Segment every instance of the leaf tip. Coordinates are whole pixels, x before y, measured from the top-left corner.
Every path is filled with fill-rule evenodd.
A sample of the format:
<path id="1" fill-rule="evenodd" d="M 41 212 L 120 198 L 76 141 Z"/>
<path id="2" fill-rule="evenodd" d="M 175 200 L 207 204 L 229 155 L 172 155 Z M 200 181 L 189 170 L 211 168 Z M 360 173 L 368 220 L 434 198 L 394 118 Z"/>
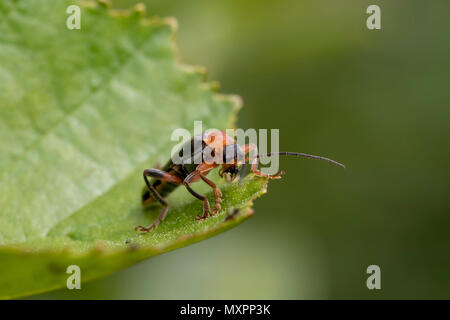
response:
<path id="1" fill-rule="evenodd" d="M 162 19 L 171 29 L 173 33 L 177 32 L 178 30 L 178 20 L 174 17 L 166 17 Z"/>
<path id="2" fill-rule="evenodd" d="M 111 8 L 112 6 L 112 4 L 110 0 L 96 0 L 98 4 L 106 8 Z"/>
<path id="3" fill-rule="evenodd" d="M 141 3 L 137 3 L 133 8 L 134 11 L 142 15 L 145 15 L 147 11 L 146 5 L 144 3 L 140 2 Z"/>

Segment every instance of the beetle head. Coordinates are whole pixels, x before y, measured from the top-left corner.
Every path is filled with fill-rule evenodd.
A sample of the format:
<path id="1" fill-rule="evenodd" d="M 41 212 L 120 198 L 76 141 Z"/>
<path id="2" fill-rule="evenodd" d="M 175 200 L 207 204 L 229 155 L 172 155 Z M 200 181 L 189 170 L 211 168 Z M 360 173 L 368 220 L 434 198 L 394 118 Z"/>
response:
<path id="1" fill-rule="evenodd" d="M 219 172 L 220 176 L 224 178 L 228 181 L 231 182 L 235 180 L 239 174 L 241 168 L 245 158 L 245 156 L 238 144 L 235 143 L 224 146 L 223 153 L 223 162 L 221 170 Z"/>
<path id="2" fill-rule="evenodd" d="M 230 182 L 234 182 L 238 177 L 242 167 L 242 164 L 228 164 L 230 165 L 224 164 L 222 168 L 219 172 L 219 175 L 227 181 Z"/>

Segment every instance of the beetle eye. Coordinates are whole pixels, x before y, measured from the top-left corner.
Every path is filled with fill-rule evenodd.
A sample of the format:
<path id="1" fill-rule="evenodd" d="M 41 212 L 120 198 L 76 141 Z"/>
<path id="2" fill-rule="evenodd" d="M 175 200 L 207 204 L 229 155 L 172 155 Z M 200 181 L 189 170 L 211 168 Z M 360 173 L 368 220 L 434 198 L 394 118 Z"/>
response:
<path id="1" fill-rule="evenodd" d="M 239 165 L 233 165 L 227 168 L 224 172 L 225 173 L 226 173 L 225 177 L 227 181 L 231 182 L 235 180 L 238 175 L 240 171 L 242 166 L 238 164 Z"/>
<path id="2" fill-rule="evenodd" d="M 226 173 L 233 174 L 237 174 L 239 170 L 238 169 L 236 166 L 231 166 L 226 170 L 225 171 Z"/>

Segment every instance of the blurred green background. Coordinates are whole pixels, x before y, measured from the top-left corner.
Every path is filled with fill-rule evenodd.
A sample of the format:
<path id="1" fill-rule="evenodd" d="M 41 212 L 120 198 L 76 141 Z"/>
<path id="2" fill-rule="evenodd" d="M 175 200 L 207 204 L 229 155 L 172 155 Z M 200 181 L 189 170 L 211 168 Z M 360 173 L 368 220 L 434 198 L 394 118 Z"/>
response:
<path id="1" fill-rule="evenodd" d="M 255 202 L 255 216 L 235 229 L 203 242 L 153 258 L 106 278 L 84 285 L 81 291 L 61 290 L 35 298 L 206 299 L 294 299 L 359 298 L 368 299 L 391 298 L 450 298 L 450 193 L 450 37 L 450 2 L 446 0 L 425 1 L 305 0 L 147 0 L 149 15 L 174 16 L 179 22 L 178 42 L 184 63 L 207 66 L 209 80 L 219 80 L 222 92 L 240 94 L 245 101 L 237 124 L 243 128 L 280 128 L 280 150 L 306 152 L 331 157 L 346 164 L 348 169 L 342 170 L 321 162 L 288 158 L 281 160 L 281 167 L 288 172 L 282 180 L 270 182 L 268 194 Z M 366 28 L 366 9 L 371 3 L 381 6 L 382 29 L 371 31 Z M 382 290 L 368 290 L 366 268 L 373 263 L 381 267 Z M 127 7 L 137 2 L 114 0 L 116 7 Z"/>

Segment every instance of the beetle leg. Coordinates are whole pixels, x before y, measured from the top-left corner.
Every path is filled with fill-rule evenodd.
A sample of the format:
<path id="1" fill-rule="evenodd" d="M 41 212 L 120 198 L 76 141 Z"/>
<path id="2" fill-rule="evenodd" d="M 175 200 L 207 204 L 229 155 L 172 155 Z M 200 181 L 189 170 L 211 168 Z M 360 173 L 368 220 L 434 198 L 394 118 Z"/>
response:
<path id="1" fill-rule="evenodd" d="M 257 176 L 261 177 L 265 177 L 271 179 L 281 179 L 281 175 L 282 175 L 286 172 L 282 171 L 280 171 L 273 175 L 265 174 L 261 172 L 258 168 L 257 163 L 252 163 L 251 169 L 253 173 Z"/>
<path id="2" fill-rule="evenodd" d="M 207 197 L 204 195 L 199 194 L 190 187 L 190 183 L 197 180 L 201 175 L 205 175 L 209 173 L 213 168 L 217 167 L 217 164 L 205 162 L 199 165 L 198 165 L 195 171 L 191 173 L 184 179 L 183 183 L 189 192 L 194 196 L 199 199 L 203 201 L 203 215 L 194 217 L 198 220 L 203 220 L 207 218 L 211 213 L 210 206 Z"/>
<path id="3" fill-rule="evenodd" d="M 159 180 L 166 181 L 177 184 L 181 184 L 181 179 L 175 176 L 163 171 L 155 169 L 147 169 L 143 171 L 143 176 L 146 184 L 152 197 L 160 202 L 164 206 L 160 213 L 158 217 L 151 225 L 147 227 L 142 226 L 138 226 L 134 229 L 141 232 L 146 233 L 156 228 L 160 223 L 160 222 L 164 220 L 167 214 L 168 208 L 168 204 L 166 201 L 149 182 L 147 177 L 151 177 Z"/>
<path id="4" fill-rule="evenodd" d="M 182 179 L 177 176 L 177 175 L 170 173 L 157 169 L 146 169 L 144 175 L 144 179 L 146 175 L 162 182 L 169 182 L 173 184 L 178 185 L 182 184 Z M 151 192 L 151 189 L 149 187 L 145 187 L 144 190 L 142 197 L 142 205 L 145 205 L 144 206 L 148 204 L 153 200 L 158 200 L 158 198 L 154 196 L 154 192 Z M 152 189 L 156 189 L 154 185 L 152 185 Z"/>
<path id="5" fill-rule="evenodd" d="M 215 205 L 212 212 L 210 213 L 213 215 L 217 214 L 218 211 L 220 211 L 221 207 L 220 203 L 222 202 L 222 193 L 215 183 L 207 178 L 201 173 L 199 173 L 200 176 L 203 181 L 209 185 L 213 189 L 215 197 Z"/>
<path id="6" fill-rule="evenodd" d="M 210 213 L 210 206 L 207 197 L 198 193 L 190 187 L 190 183 L 185 180 L 183 183 L 188 191 L 194 196 L 200 200 L 204 201 L 203 202 L 203 215 L 201 216 L 196 216 L 195 218 L 200 221 L 205 219 L 208 218 L 208 217 Z"/>
<path id="7" fill-rule="evenodd" d="M 258 168 L 258 162 L 255 154 L 254 156 L 250 156 L 245 159 L 245 162 L 249 162 L 252 164 L 251 167 L 252 172 L 257 176 L 261 177 L 265 177 L 271 179 L 280 179 L 282 174 L 284 174 L 284 171 L 280 171 L 273 175 L 265 174 L 261 172 Z M 248 144 L 241 147 L 244 154 L 247 154 L 253 151 L 257 154 L 257 146 L 253 144 Z"/>

